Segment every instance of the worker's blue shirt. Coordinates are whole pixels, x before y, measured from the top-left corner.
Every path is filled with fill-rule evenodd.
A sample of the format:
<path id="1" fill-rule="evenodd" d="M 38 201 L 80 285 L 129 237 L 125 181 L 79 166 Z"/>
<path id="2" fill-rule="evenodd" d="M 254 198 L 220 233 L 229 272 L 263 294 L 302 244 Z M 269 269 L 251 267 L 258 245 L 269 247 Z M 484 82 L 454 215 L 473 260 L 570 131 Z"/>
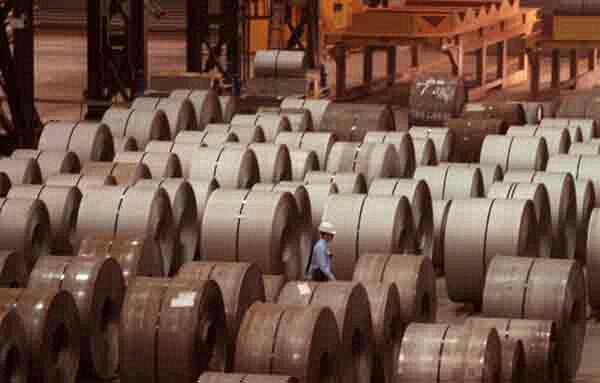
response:
<path id="1" fill-rule="evenodd" d="M 314 273 L 315 271 L 319 270 L 330 280 L 335 280 L 335 277 L 332 272 L 331 267 L 331 255 L 328 242 L 323 239 L 321 239 L 314 245 L 312 253 L 311 262 L 307 274 L 307 279 L 313 279 Z"/>

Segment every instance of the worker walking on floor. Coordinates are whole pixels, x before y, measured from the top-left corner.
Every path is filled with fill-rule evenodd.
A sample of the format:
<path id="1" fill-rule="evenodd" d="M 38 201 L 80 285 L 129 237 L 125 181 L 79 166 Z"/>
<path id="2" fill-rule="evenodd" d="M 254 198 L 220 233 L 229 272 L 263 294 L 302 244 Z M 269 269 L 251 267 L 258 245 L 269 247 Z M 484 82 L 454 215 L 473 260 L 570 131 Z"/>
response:
<path id="1" fill-rule="evenodd" d="M 329 246 L 335 235 L 336 234 L 335 227 L 332 223 L 323 221 L 319 226 L 320 238 L 313 248 L 307 272 L 307 279 L 310 280 L 320 282 L 337 280 L 336 279 L 331 269 L 332 254 L 329 247 Z"/>

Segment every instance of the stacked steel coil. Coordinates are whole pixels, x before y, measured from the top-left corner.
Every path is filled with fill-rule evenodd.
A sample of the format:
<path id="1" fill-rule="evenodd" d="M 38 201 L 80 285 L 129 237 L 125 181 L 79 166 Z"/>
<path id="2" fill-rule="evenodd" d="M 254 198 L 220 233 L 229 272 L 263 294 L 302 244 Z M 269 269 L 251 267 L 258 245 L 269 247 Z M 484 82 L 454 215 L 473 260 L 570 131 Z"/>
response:
<path id="1" fill-rule="evenodd" d="M 399 177 L 407 177 L 411 175 L 414 168 L 410 168 L 398 161 L 397 153 L 393 145 L 385 144 L 381 144 L 341 142 L 337 142 L 333 146 L 327 162 L 327 166 L 326 170 L 331 173 L 346 172 L 352 172 L 361 173 L 365 176 L 368 186 L 376 178 Z"/>
<path id="2" fill-rule="evenodd" d="M 455 140 L 454 131 L 447 128 L 437 128 L 413 126 L 409 131 L 409 133 L 414 140 L 419 139 L 430 139 L 433 143 L 437 160 L 442 162 L 449 161 L 455 156 Z"/>
<path id="3" fill-rule="evenodd" d="M 480 158 L 480 163 L 485 164 L 500 165 L 504 171 L 516 169 L 545 170 L 549 155 L 546 140 L 542 137 L 515 137 L 496 135 L 488 135 L 484 140 L 481 151 Z"/>
<path id="4" fill-rule="evenodd" d="M 124 153 L 117 153 L 113 162 L 128 164 L 143 164 L 148 168 L 151 178 L 163 178 L 182 177 L 182 167 L 177 155 L 172 153 L 131 152 L 126 152 Z"/>
<path id="5" fill-rule="evenodd" d="M 88 162 L 82 167 L 81 174 L 84 176 L 105 177 L 112 176 L 118 185 L 125 185 L 130 186 L 142 179 L 149 179 L 153 177 L 147 165 L 141 162 L 132 163 L 114 162 L 95 162 Z"/>
<path id="6" fill-rule="evenodd" d="M 520 125 L 526 124 L 526 113 L 522 103 L 490 102 L 486 102 L 482 103 L 466 103 L 462 117 L 466 119 L 496 119 L 504 121 L 507 126 Z"/>
<path id="7" fill-rule="evenodd" d="M 126 152 L 133 152 L 138 151 L 139 146 L 135 138 L 128 136 L 124 137 L 113 137 L 114 149 L 116 154 Z"/>
<path id="8" fill-rule="evenodd" d="M 573 156 L 569 155 L 560 155 L 556 156 L 552 156 L 548 162 L 547 172 L 570 172 L 577 181 L 588 180 L 594 184 L 596 206 L 599 206 L 600 202 L 600 174 L 598 173 L 599 165 L 598 160 L 600 157 L 583 155 L 577 155 Z"/>
<path id="9" fill-rule="evenodd" d="M 522 137 L 544 137 L 550 155 L 561 154 L 567 154 L 571 145 L 571 139 L 568 130 L 563 128 L 562 129 L 545 127 L 541 125 L 526 125 L 524 126 L 511 126 L 506 133 L 507 136 Z"/>
<path id="10" fill-rule="evenodd" d="M 107 110 L 103 117 L 102 122 L 108 126 L 115 138 L 128 136 L 134 138 L 140 148 L 146 147 L 147 143 L 153 140 L 167 140 L 171 138 L 171 131 L 166 114 L 161 110 L 145 110 L 117 108 L 114 107 Z"/>
<path id="11" fill-rule="evenodd" d="M 26 266 L 25 259 L 21 254 L 13 250 L 0 250 L 0 287 L 4 288 L 9 287 L 14 288 L 23 287 L 27 284 L 28 274 L 29 274 Z"/>
<path id="12" fill-rule="evenodd" d="M 583 119 L 568 119 L 558 118 L 556 119 L 544 119 L 541 121 L 539 126 L 544 128 L 567 129 L 569 133 L 572 143 L 585 141 L 585 142 L 589 141 L 598 136 L 596 121 Z"/>
<path id="13" fill-rule="evenodd" d="M 170 137 L 175 137 L 177 133 L 183 130 L 198 130 L 198 126 L 195 112 L 193 104 L 186 98 L 170 98 L 148 97 L 137 97 L 131 105 L 131 109 L 145 111 L 155 111 L 160 110 L 164 112 L 169 123 Z"/>
<path id="14" fill-rule="evenodd" d="M 336 138 L 342 141 L 362 142 L 366 134 L 370 131 L 395 131 L 395 126 L 393 114 L 389 106 L 385 105 L 364 104 L 331 103 L 327 107 L 323 115 L 319 130 L 325 130 L 334 134 Z"/>
<path id="15" fill-rule="evenodd" d="M 262 114 L 250 115 L 238 114 L 233 117 L 231 123 L 233 125 L 249 125 L 260 126 L 264 133 L 265 142 L 274 142 L 277 136 L 282 132 L 287 132 L 291 131 L 291 125 L 289 120 L 285 115 L 267 114 Z"/>
<path id="16" fill-rule="evenodd" d="M 428 138 L 413 138 L 413 144 L 415 152 L 415 160 L 416 166 L 433 166 L 437 165 L 438 161 L 436 152 L 436 148 L 434 142 L 431 138 L 427 137 Z"/>
<path id="17" fill-rule="evenodd" d="M 75 174 L 80 172 L 81 166 L 78 156 L 74 152 L 56 151 L 33 150 L 27 149 L 18 149 L 12 153 L 11 158 L 16 159 L 25 159 L 30 158 L 35 160 L 40 167 L 41 177 L 44 182 L 50 177 L 60 174 L 66 173 L 68 174 L 73 173 Z M 33 183 L 31 182 L 21 182 L 24 183 Z M 4 169 L 4 165 L 0 168 Z"/>
<path id="18" fill-rule="evenodd" d="M 295 132 L 300 132 L 313 131 L 313 121 L 311 112 L 307 109 L 303 108 L 260 108 L 257 114 L 270 114 L 281 115 L 287 117 L 290 123 L 291 130 Z"/>
<path id="19" fill-rule="evenodd" d="M 352 194 L 366 194 L 368 189 L 365 178 L 362 173 L 352 173 L 348 172 L 336 173 L 330 173 L 322 171 L 308 172 L 303 181 L 307 184 L 333 184 L 337 187 L 338 193 L 343 194 L 349 193 Z M 380 179 L 376 179 L 375 182 L 379 180 Z"/>
<path id="20" fill-rule="evenodd" d="M 465 85 L 462 79 L 441 74 L 434 75 L 426 75 L 416 78 L 413 82 L 410 89 L 409 104 L 409 125 L 434 125 L 443 126 L 449 119 L 458 117 L 462 112 L 467 96 Z"/>
<path id="21" fill-rule="evenodd" d="M 212 90 L 194 90 L 187 89 L 183 90 L 175 90 L 170 94 L 170 98 L 181 99 L 186 99 L 190 101 L 193 107 L 195 114 L 195 118 L 198 130 L 204 130 L 207 124 L 215 123 L 219 123 L 223 121 L 223 114 L 217 94 Z"/>
<path id="22" fill-rule="evenodd" d="M 42 174 L 37 160 L 30 158 L 23 159 L 3 158 L 0 161 L 0 168 L 4 174 L 9 179 L 9 183 L 13 185 L 22 184 L 42 184 Z M 6 178 L 2 183 L 6 184 Z M 2 187 L 6 189 L 6 186 Z"/>
<path id="23" fill-rule="evenodd" d="M 423 180 L 428 184 L 432 199 L 437 200 L 444 200 L 476 198 L 484 196 L 484 184 L 482 175 L 479 168 L 469 168 L 462 166 L 456 166 L 452 163 L 445 166 L 425 166 L 417 168 L 413 178 L 416 180 Z"/>
<path id="24" fill-rule="evenodd" d="M 113 136 L 108 126 L 103 123 L 81 121 L 77 122 L 68 122 L 51 122 L 45 125 L 40 137 L 38 145 L 38 150 L 49 151 L 70 151 L 75 153 L 79 158 L 82 163 L 88 161 L 111 161 L 114 156 L 114 149 Z"/>
<path id="25" fill-rule="evenodd" d="M 305 150 L 311 150 L 315 152 L 318 158 L 319 164 L 319 168 L 324 170 L 327 166 L 327 162 L 331 149 L 335 142 L 335 137 L 332 133 L 324 132 L 281 132 L 277 137 L 275 141 L 276 144 L 285 144 L 291 149 L 295 148 Z"/>
<path id="26" fill-rule="evenodd" d="M 462 162 L 471 163 L 478 162 L 484 139 L 489 134 L 505 134 L 507 130 L 507 125 L 502 119 L 452 119 L 448 121 L 448 129 L 451 130 L 455 138 L 455 150 L 451 160 L 455 162 Z"/>

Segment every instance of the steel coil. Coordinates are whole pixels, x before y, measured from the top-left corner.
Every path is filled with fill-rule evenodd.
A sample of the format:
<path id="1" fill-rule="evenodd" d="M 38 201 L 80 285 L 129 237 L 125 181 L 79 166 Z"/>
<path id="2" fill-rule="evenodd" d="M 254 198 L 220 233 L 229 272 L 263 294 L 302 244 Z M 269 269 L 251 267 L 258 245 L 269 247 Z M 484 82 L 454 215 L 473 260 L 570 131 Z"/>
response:
<path id="1" fill-rule="evenodd" d="M 116 154 L 124 152 L 133 152 L 138 151 L 138 146 L 136 140 L 130 136 L 124 137 L 114 137 L 113 139 L 115 151 Z"/>
<path id="2" fill-rule="evenodd" d="M 432 199 L 445 200 L 475 198 L 482 197 L 484 193 L 483 177 L 479 168 L 467 168 L 463 166 L 454 166 L 452 163 L 444 166 L 425 166 L 417 168 L 413 178 L 416 180 L 422 180 L 426 182 L 429 187 Z"/>
<path id="3" fill-rule="evenodd" d="M 186 130 L 199 130 L 195 112 L 193 104 L 187 99 L 148 97 L 140 97 L 135 99 L 131 106 L 131 109 L 145 111 L 149 111 L 160 110 L 164 112 L 169 123 L 170 137 L 175 137 L 179 131 Z"/>
<path id="4" fill-rule="evenodd" d="M 194 153 L 193 160 L 189 174 L 189 178 L 193 180 L 201 180 L 208 181 L 214 179 L 224 188 L 249 188 L 254 184 L 260 180 L 259 166 L 255 152 L 251 149 L 240 149 L 224 147 L 219 149 L 204 148 Z"/>
<path id="5" fill-rule="evenodd" d="M 289 151 L 291 163 L 292 172 L 291 170 L 291 179 L 294 181 L 303 181 L 308 173 L 319 170 L 319 164 L 317 155 L 314 151 L 298 150 L 291 150 Z"/>
<path id="6" fill-rule="evenodd" d="M 198 379 L 197 383 L 299 383 L 296 378 L 286 375 L 267 375 L 255 374 L 233 373 L 223 373 L 205 372 Z"/>
<path id="7" fill-rule="evenodd" d="M 305 76 L 308 66 L 308 57 L 304 51 L 282 50 L 257 50 L 254 61 L 254 75 L 257 77 L 277 78 L 294 77 L 301 77 Z"/>
<path id="8" fill-rule="evenodd" d="M 448 294 L 451 300 L 458 302 L 463 302 L 480 305 L 482 301 L 486 271 L 494 257 L 500 258 L 508 256 L 537 256 L 539 251 L 539 241 L 535 210 L 532 202 L 527 200 L 493 200 L 473 199 L 471 200 L 454 200 L 449 209 L 444 236 L 444 268 L 446 275 Z"/>
<path id="9" fill-rule="evenodd" d="M 370 131 L 395 131 L 394 117 L 389 106 L 385 105 L 363 104 L 337 103 L 331 103 L 326 108 L 318 130 L 323 130 L 328 131 L 334 134 L 339 141 L 362 142 L 366 134 Z"/>
<path id="10" fill-rule="evenodd" d="M 231 125 L 252 125 L 259 126 L 263 129 L 264 137 L 266 142 L 274 142 L 277 136 L 282 132 L 287 132 L 291 131 L 291 127 L 289 119 L 282 115 L 267 114 L 259 115 L 247 115 L 239 114 L 234 116 L 231 122 Z"/>
<path id="11" fill-rule="evenodd" d="M 574 143 L 583 141 L 583 131 L 579 124 L 575 123 L 571 124 L 571 120 L 559 118 L 560 119 L 544 119 L 541 121 L 539 126 L 545 129 L 566 129 L 569 133 L 571 143 Z"/>
<path id="12" fill-rule="evenodd" d="M 403 175 L 410 177 L 414 172 L 416 165 L 416 159 L 415 150 L 411 136 L 406 132 L 368 132 L 365 136 L 363 140 L 364 143 L 373 143 L 392 144 L 396 149 L 398 160 L 398 167 Z"/>
<path id="13" fill-rule="evenodd" d="M 41 170 L 37 160 L 32 158 L 24 159 L 2 158 L 0 160 L 0 170 L 8 177 L 10 185 L 29 184 L 41 184 L 43 180 Z M 6 184 L 6 180 L 2 183 Z"/>
<path id="14" fill-rule="evenodd" d="M 202 143 L 203 146 L 212 147 L 218 148 L 229 143 L 239 143 L 239 138 L 235 133 L 231 132 L 224 133 L 220 132 L 207 132 Z"/>
<path id="15" fill-rule="evenodd" d="M 287 282 L 286 276 L 282 274 L 276 275 L 263 274 L 262 277 L 265 290 L 265 302 L 270 303 L 276 303 L 282 289 Z"/>
<path id="16" fill-rule="evenodd" d="M 277 137 L 275 141 L 276 144 L 284 144 L 290 148 L 296 148 L 304 150 L 311 150 L 315 152 L 318 158 L 319 167 L 322 171 L 326 168 L 329 155 L 336 140 L 334 135 L 332 133 L 324 132 L 306 132 L 302 133 L 296 132 L 282 132 Z"/>
<path id="17" fill-rule="evenodd" d="M 23 321 L 15 309 L 7 308 L 0 310 L 0 337 L 2 341 L 0 348 L 0 363 L 3 367 L 3 373 L 7 380 L 11 382 L 28 382 L 30 374 L 30 368 L 29 364 L 30 356 L 27 347 L 27 335 Z"/>
<path id="18" fill-rule="evenodd" d="M 291 131 L 294 132 L 300 132 L 313 131 L 313 124 L 312 115 L 309 109 L 301 108 L 271 108 L 263 107 L 258 110 L 257 114 L 260 115 L 272 114 L 273 115 L 281 115 L 287 117 L 290 123 Z"/>
<path id="19" fill-rule="evenodd" d="M 89 371 L 96 377 L 103 379 L 113 378 L 119 364 L 118 339 L 118 329 L 125 286 L 120 266 L 114 259 L 106 258 L 44 256 L 39 259 L 31 273 L 28 285 L 29 289 L 46 289 L 65 290 L 71 293 L 77 306 L 77 310 L 81 319 L 81 362 L 84 369 Z"/>
<path id="20" fill-rule="evenodd" d="M 237 142 L 247 144 L 258 142 L 265 142 L 265 134 L 261 126 L 248 124 L 241 124 L 237 125 L 227 124 L 208 124 L 207 127 L 207 132 L 225 132 L 233 134 L 237 137 Z"/>
<path id="21" fill-rule="evenodd" d="M 259 169 L 259 177 L 261 182 L 270 183 L 277 183 L 281 181 L 292 180 L 292 165 L 289 151 L 287 146 L 267 143 L 254 143 L 249 146 L 255 153 Z"/>
<path id="22" fill-rule="evenodd" d="M 11 187 L 11 183 L 10 179 L 6 173 L 0 171 L 0 197 L 5 197 L 8 193 Z"/>
<path id="23" fill-rule="evenodd" d="M 112 258 L 118 262 L 121 267 L 123 277 L 126 286 L 129 286 L 136 277 L 163 277 L 163 261 L 160 253 L 160 249 L 156 249 L 156 245 L 154 241 L 132 237 L 109 237 L 94 236 L 83 239 L 79 247 L 78 256 L 87 257 Z"/>
<path id="24" fill-rule="evenodd" d="M 190 144 L 201 145 L 208 131 L 204 130 L 202 131 L 181 131 L 173 138 L 173 143 L 178 144 Z M 221 125 L 220 123 L 215 125 Z"/>
<path id="25" fill-rule="evenodd" d="M 146 146 L 144 150 L 147 153 L 171 153 L 177 155 L 181 166 L 182 173 L 184 178 L 189 178 L 192 163 L 194 162 L 194 156 L 201 150 L 207 148 L 203 148 L 198 144 L 176 143 L 169 141 L 150 141 Z"/>
<path id="26" fill-rule="evenodd" d="M 409 131 L 409 133 L 413 139 L 431 139 L 434 145 L 437 161 L 450 161 L 450 159 L 454 157 L 455 147 L 455 139 L 454 132 L 447 128 L 437 128 L 413 126 Z"/>
<path id="27" fill-rule="evenodd" d="M 332 101 L 324 99 L 301 99 L 293 97 L 286 97 L 282 102 L 280 106 L 282 108 L 302 108 L 306 109 L 310 111 L 313 119 L 313 126 L 315 131 L 325 131 L 327 130 L 326 126 L 322 124 L 324 116 L 326 113 L 329 106 L 333 104 Z"/>
<path id="28" fill-rule="evenodd" d="M 444 125 L 448 120 L 459 116 L 463 110 L 467 97 L 467 93 L 463 79 L 459 77 L 454 77 L 444 74 L 429 74 L 418 76 L 411 84 L 409 96 L 409 125 L 426 124 Z"/>
<path id="29" fill-rule="evenodd" d="M 494 102 L 487 102 L 483 103 L 466 103 L 462 117 L 466 119 L 496 119 L 504 121 L 507 126 L 520 125 L 525 125 L 526 121 L 526 114 L 523 105 L 520 103 Z"/>
<path id="30" fill-rule="evenodd" d="M 323 221 L 328 221 L 335 225 L 337 233 L 331 244 L 331 249 L 334 256 L 332 261 L 334 273 L 338 279 L 347 280 L 351 279 L 356 263 L 361 255 L 367 252 L 398 253 L 415 251 L 417 246 L 413 219 L 410 204 L 406 197 L 371 196 L 352 194 L 339 194 L 330 197 L 323 214 Z"/>
<path id="31" fill-rule="evenodd" d="M 448 214 L 452 201 L 450 200 L 432 200 L 433 226 L 433 236 L 434 246 L 432 260 L 433 265 L 438 272 L 443 273 L 444 267 L 444 234 L 446 230 L 446 226 Z"/>
<path id="32" fill-rule="evenodd" d="M 118 185 L 132 185 L 142 179 L 148 179 L 153 178 L 149 168 L 146 164 L 140 162 L 136 163 L 112 162 L 86 162 L 82 168 L 81 173 L 84 176 L 91 176 L 100 177 L 113 176 Z"/>
<path id="33" fill-rule="evenodd" d="M 105 123 L 81 121 L 51 122 L 45 125 L 40 137 L 38 145 L 38 150 L 47 151 L 69 151 L 74 152 L 82 163 L 89 161 L 111 161 L 114 156 L 114 145 L 112 133 Z"/>
<path id="34" fill-rule="evenodd" d="M 240 106 L 240 102 L 239 97 L 235 96 L 219 96 L 218 99 L 221 106 L 223 118 L 223 123 L 230 123 L 234 115 L 238 113 Z"/>
<path id="35" fill-rule="evenodd" d="M 562 155 L 551 157 L 548 163 L 548 172 L 570 172 L 577 181 L 590 180 L 593 184 L 595 195 L 595 206 L 600 206 L 600 177 L 598 159 L 599 157 L 595 156 L 577 155 L 578 156 Z"/>
<path id="36" fill-rule="evenodd" d="M 439 165 L 442 166 L 462 167 L 471 168 L 478 168 L 482 176 L 483 186 L 483 195 L 485 196 L 493 183 L 503 181 L 504 173 L 499 165 L 491 165 L 475 163 L 459 163 L 454 162 L 450 163 L 444 163 Z"/>
<path id="37" fill-rule="evenodd" d="M 0 287 L 5 288 L 22 288 L 27 284 L 28 276 L 28 271 L 26 265 L 24 256 L 17 252 L 12 250 L 0 250 Z"/>
<path id="38" fill-rule="evenodd" d="M 435 166 L 438 162 L 436 153 L 436 149 L 433 142 L 430 138 L 413 138 L 413 144 L 415 152 L 415 157 L 416 167 L 421 166 Z"/>
<path id="39" fill-rule="evenodd" d="M 598 251 L 600 248 L 600 238 L 598 234 L 600 233 L 600 209 L 594 209 L 591 214 L 587 236 L 586 262 L 587 282 L 587 289 L 589 296 L 589 304 L 593 310 L 598 310 L 600 307 L 600 291 L 598 287 L 600 283 L 600 254 Z"/>
<path id="40" fill-rule="evenodd" d="M 570 94 L 560 98 L 558 101 L 558 109 L 556 115 L 556 117 L 567 119 L 568 118 L 585 118 L 587 115 L 586 110 L 590 105 L 593 112 L 595 102 L 593 100 L 594 98 L 592 94 L 585 92 L 587 93 L 575 94 Z"/>
<path id="41" fill-rule="evenodd" d="M 525 124 L 530 124 L 535 125 L 539 124 L 544 117 L 552 118 L 552 110 L 549 110 L 549 103 L 535 102 L 518 102 L 523 109 L 525 117 Z"/>
<path id="42" fill-rule="evenodd" d="M 134 138 L 140 148 L 146 147 L 147 143 L 153 140 L 168 140 L 172 138 L 169 122 L 165 113 L 161 110 L 149 110 L 129 109 L 113 107 L 106 111 L 103 117 L 102 122 L 108 126 L 115 138 L 124 137 L 128 136 Z"/>
<path id="43" fill-rule="evenodd" d="M 156 242 L 154 248 L 159 251 L 163 264 L 163 271 L 165 275 L 170 275 L 174 272 L 172 268 L 176 263 L 176 241 L 173 215 L 168 193 L 163 189 L 159 189 L 116 186 L 105 186 L 87 190 L 81 202 L 76 228 L 75 241 L 78 245 L 85 238 L 92 236 L 122 237 L 135 236 L 151 239 Z"/>
<path id="44" fill-rule="evenodd" d="M 297 279 L 301 271 L 299 255 L 298 239 L 299 213 L 294 197 L 289 192 L 279 193 L 250 191 L 246 190 L 215 190 L 206 204 L 201 237 L 201 252 L 208 261 L 255 262 L 265 274 L 285 274 L 291 280 Z"/>
<path id="45" fill-rule="evenodd" d="M 327 162 L 327 166 L 326 170 L 331 173 L 346 172 L 354 172 L 364 174 L 368 186 L 372 183 L 375 178 L 404 177 L 409 177 L 408 169 L 399 167 L 397 154 L 394 146 L 387 144 L 364 144 L 339 142 L 333 145 L 333 146 Z"/>
<path id="46" fill-rule="evenodd" d="M 457 162 L 462 162 L 471 163 L 478 162 L 484 140 L 487 135 L 492 134 L 505 134 L 507 131 L 507 125 L 502 119 L 452 119 L 448 121 L 448 129 L 453 132 L 455 139 L 455 149 L 453 153 L 452 161 Z"/>
<path id="47" fill-rule="evenodd" d="M 141 164 L 146 165 L 150 173 L 150 178 L 167 178 L 182 177 L 182 166 L 177 155 L 172 153 L 135 152 L 127 152 L 123 153 L 117 153 L 113 162 L 128 164 Z"/>
<path id="48" fill-rule="evenodd" d="M 582 141 L 587 141 L 591 140 L 600 136 L 599 131 L 598 124 L 595 119 L 570 119 L 569 122 L 569 128 L 568 126 L 569 131 L 573 131 L 577 129 L 581 130 Z"/>
<path id="49" fill-rule="evenodd" d="M 571 145 L 571 141 L 568 129 L 546 128 L 534 125 L 526 125 L 524 126 L 511 126 L 506 134 L 507 136 L 524 137 L 544 137 L 547 145 L 549 155 L 561 154 L 565 154 L 568 152 Z"/>
<path id="50" fill-rule="evenodd" d="M 223 114 L 217 94 L 212 89 L 204 90 L 180 89 L 182 90 L 175 90 L 170 94 L 170 98 L 181 99 L 186 99 L 190 101 L 193 107 L 197 126 L 197 130 L 204 130 L 207 124 L 215 123 L 219 123 L 223 121 Z"/>
<path id="51" fill-rule="evenodd" d="M 71 186 L 79 188 L 83 192 L 90 188 L 94 188 L 100 186 L 114 186 L 117 184 L 114 176 L 86 176 L 79 174 L 60 174 L 62 175 L 52 176 L 46 180 L 46 186 Z"/>
<path id="52" fill-rule="evenodd" d="M 42 182 L 45 182 L 49 177 L 60 174 L 80 173 L 81 165 L 79 159 L 75 153 L 71 152 L 47 151 L 23 149 L 17 149 L 12 153 L 11 158 L 14 159 L 22 159 L 22 160 L 30 158 L 36 161 L 40 169 Z M 25 178 L 31 179 L 32 175 L 25 175 Z M 32 182 L 23 182 L 27 184 Z M 33 170 L 34 174 L 37 171 Z"/>
<path id="53" fill-rule="evenodd" d="M 243 371 L 255 374 L 288 374 L 298 378 L 299 383 L 316 383 L 324 381 L 340 381 L 343 369 L 349 366 L 342 366 L 338 357 L 341 346 L 336 318 L 330 309 L 320 306 L 301 307 L 260 303 L 255 303 L 247 312 L 241 325 L 237 341 L 234 371 Z M 297 343 L 296 339 L 305 340 Z M 277 357 L 273 358 L 274 352 Z"/>
<path id="54" fill-rule="evenodd" d="M 23 321 L 26 343 L 26 350 L 29 355 L 30 381 L 65 383 L 76 383 L 79 368 L 81 345 L 81 328 L 78 310 L 75 301 L 70 293 L 50 288 L 42 289 L 0 289 L 0 304 L 5 307 L 14 307 Z M 22 382 L 13 378 L 12 382 Z"/>
<path id="55" fill-rule="evenodd" d="M 568 154 L 572 156 L 575 155 L 600 155 L 600 142 L 578 142 L 572 144 L 569 149 Z"/>
<path id="56" fill-rule="evenodd" d="M 513 317 L 518 318 L 552 320 L 557 323 L 559 355 L 558 370 L 560 381 L 568 381 L 575 377 L 580 362 L 586 330 L 586 309 L 587 305 L 585 280 L 583 271 L 579 263 L 573 260 L 524 258 L 518 259 L 511 257 L 496 257 L 491 263 L 487 275 L 483 303 L 483 313 L 487 316 Z"/>
<path id="57" fill-rule="evenodd" d="M 371 381 L 373 365 L 374 347 L 373 330 L 368 295 L 362 284 L 354 282 L 330 282 L 326 283 L 308 282 L 288 282 L 279 295 L 278 304 L 289 305 L 316 306 L 327 307 L 332 310 L 336 320 L 341 342 L 340 364 L 345 367 L 340 371 L 344 382 L 366 383 Z"/>
<path id="58" fill-rule="evenodd" d="M 373 195 L 394 196 L 399 197 L 403 196 L 407 198 L 411 205 L 418 244 L 418 254 L 424 255 L 430 258 L 433 258 L 433 250 L 434 246 L 433 241 L 433 222 L 432 199 L 430 190 L 426 182 L 421 180 L 403 179 L 378 179 L 374 181 L 369 189 L 369 195 Z"/>
<path id="59" fill-rule="evenodd" d="M 504 171 L 518 169 L 545 170 L 549 155 L 546 140 L 542 137 L 511 137 L 496 135 L 488 135 L 484 140 L 480 157 L 480 163 L 485 164 L 500 165 Z"/>
<path id="60" fill-rule="evenodd" d="M 322 171 L 308 172 L 304 180 L 305 184 L 325 184 L 330 183 L 336 185 L 338 194 L 367 194 L 367 186 L 365 178 L 361 173 L 351 173 L 347 172 L 339 173 L 330 173 Z"/>
<path id="61" fill-rule="evenodd" d="M 23 256 L 29 272 L 40 256 L 49 253 L 51 248 L 51 239 L 50 216 L 47 207 L 43 202 L 38 200 L 10 199 L 0 198 L 0 241 L 3 249 L 7 249 L 14 250 Z"/>
<path id="62" fill-rule="evenodd" d="M 51 251 L 55 253 L 69 253 L 73 251 L 72 242 L 72 238 L 75 228 L 80 204 L 82 197 L 81 191 L 74 187 L 69 187 L 38 185 L 14 185 L 8 194 L 7 198 L 12 199 L 40 200 L 45 204 L 49 214 L 51 239 Z"/>
<path id="63" fill-rule="evenodd" d="M 318 228 L 322 221 L 323 214 L 330 197 L 330 196 L 338 194 L 338 190 L 336 184 L 332 183 L 325 184 L 309 183 L 305 183 L 305 188 L 309 195 L 311 203 L 311 210 L 313 233 L 313 241 L 317 241 L 319 237 Z"/>
<path id="64" fill-rule="evenodd" d="M 120 380 L 125 383 L 144 381 L 153 382 L 174 379 L 180 382 L 195 383 L 201 373 L 207 370 L 223 371 L 225 367 L 227 330 L 223 300 L 218 284 L 210 280 L 196 280 L 192 281 L 139 277 L 128 287 L 123 307 L 119 338 L 119 352 L 122 362 Z"/>

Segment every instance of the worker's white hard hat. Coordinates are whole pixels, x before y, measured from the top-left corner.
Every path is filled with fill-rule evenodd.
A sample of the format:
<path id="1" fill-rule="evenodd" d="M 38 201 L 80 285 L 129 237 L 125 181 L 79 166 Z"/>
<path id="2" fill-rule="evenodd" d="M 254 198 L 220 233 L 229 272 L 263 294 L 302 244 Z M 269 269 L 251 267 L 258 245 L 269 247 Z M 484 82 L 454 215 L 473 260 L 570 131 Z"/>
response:
<path id="1" fill-rule="evenodd" d="M 332 223 L 325 221 L 323 221 L 319 226 L 319 232 L 334 235 L 336 234 L 336 230 L 334 225 Z"/>

